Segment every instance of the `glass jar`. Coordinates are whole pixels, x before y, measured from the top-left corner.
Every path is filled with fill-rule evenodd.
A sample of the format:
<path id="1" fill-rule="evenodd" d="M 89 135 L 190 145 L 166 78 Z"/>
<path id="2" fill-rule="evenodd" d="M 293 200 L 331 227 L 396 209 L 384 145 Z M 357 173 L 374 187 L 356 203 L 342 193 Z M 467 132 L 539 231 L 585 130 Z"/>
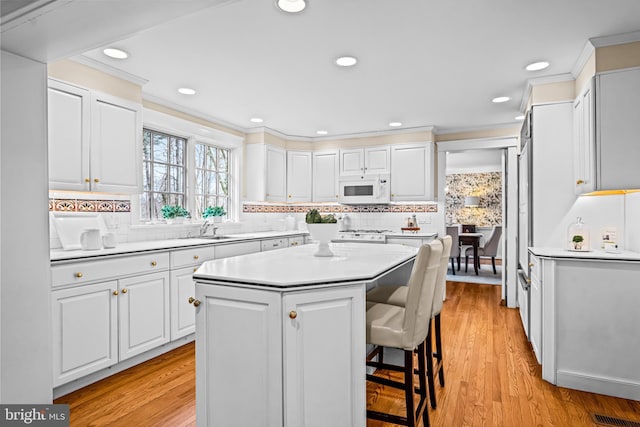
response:
<path id="1" fill-rule="evenodd" d="M 574 251 L 590 251 L 590 233 L 588 228 L 582 221 L 582 217 L 577 217 L 577 221 L 569 226 L 567 235 L 568 245 L 568 249 Z"/>

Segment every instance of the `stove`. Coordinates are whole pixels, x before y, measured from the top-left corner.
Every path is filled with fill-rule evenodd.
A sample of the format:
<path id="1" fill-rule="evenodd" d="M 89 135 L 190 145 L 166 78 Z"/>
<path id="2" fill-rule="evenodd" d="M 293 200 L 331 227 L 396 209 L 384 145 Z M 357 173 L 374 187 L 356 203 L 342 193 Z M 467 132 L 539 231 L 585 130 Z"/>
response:
<path id="1" fill-rule="evenodd" d="M 366 229 L 360 229 L 356 230 L 350 230 L 340 231 L 336 240 L 336 242 L 352 242 L 375 243 L 386 243 L 386 233 L 390 232 L 390 230 Z"/>

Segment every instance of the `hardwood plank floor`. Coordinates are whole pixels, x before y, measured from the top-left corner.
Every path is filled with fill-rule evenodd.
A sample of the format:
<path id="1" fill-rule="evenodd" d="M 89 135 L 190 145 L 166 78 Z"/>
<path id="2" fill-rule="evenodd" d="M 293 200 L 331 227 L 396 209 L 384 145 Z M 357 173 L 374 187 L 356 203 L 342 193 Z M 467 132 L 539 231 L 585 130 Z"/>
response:
<path id="1" fill-rule="evenodd" d="M 500 286 L 447 282 L 447 298 L 442 313 L 442 327 L 446 386 L 442 389 L 436 380 L 437 410 L 430 410 L 431 426 L 552 426 L 565 427 L 596 426 L 589 417 L 592 412 L 640 422 L 640 402 L 555 387 L 541 379 L 541 370 L 524 335 L 517 310 L 500 306 Z M 192 342 L 171 352 L 58 399 L 54 402 L 70 404 L 72 427 L 97 426 L 195 426 L 195 347 Z M 368 382 L 367 399 L 371 408 L 403 414 L 404 404 L 402 392 Z M 392 424 L 369 420 L 367 427 L 386 427 Z M 381 373 L 392 376 L 397 374 Z"/>

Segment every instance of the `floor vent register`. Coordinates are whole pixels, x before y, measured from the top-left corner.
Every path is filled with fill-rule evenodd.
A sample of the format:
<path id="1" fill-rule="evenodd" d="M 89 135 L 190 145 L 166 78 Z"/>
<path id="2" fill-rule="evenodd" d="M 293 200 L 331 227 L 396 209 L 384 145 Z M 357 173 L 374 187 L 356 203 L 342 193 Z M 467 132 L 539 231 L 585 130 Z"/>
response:
<path id="1" fill-rule="evenodd" d="M 598 414 L 592 414 L 592 418 L 593 422 L 599 425 L 605 426 L 626 427 L 640 427 L 640 422 L 636 421 L 626 420 L 614 417 Z"/>

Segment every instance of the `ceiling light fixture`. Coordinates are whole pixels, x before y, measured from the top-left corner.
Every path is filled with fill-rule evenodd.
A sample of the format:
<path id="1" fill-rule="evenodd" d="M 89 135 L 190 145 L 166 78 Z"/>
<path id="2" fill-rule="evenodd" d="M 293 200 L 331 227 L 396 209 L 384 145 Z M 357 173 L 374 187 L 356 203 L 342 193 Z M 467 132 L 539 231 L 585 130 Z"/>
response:
<path id="1" fill-rule="evenodd" d="M 288 13 L 297 13 L 301 12 L 306 8 L 307 4 L 307 0 L 276 0 L 275 3 L 278 8 L 282 11 Z"/>
<path id="2" fill-rule="evenodd" d="M 354 66 L 357 62 L 357 58 L 350 56 L 343 56 L 336 59 L 336 64 L 342 67 L 349 67 Z"/>
<path id="3" fill-rule="evenodd" d="M 118 59 L 125 59 L 129 57 L 128 53 L 120 49 L 112 48 L 104 48 L 103 53 L 107 56 L 111 58 Z"/>
<path id="4" fill-rule="evenodd" d="M 254 117 L 250 119 L 251 122 L 256 123 L 262 123 L 265 121 L 261 118 L 257 117 Z"/>
<path id="5" fill-rule="evenodd" d="M 178 89 L 178 92 L 185 95 L 195 95 L 196 93 L 196 91 L 194 89 L 185 87 L 182 87 Z"/>
<path id="6" fill-rule="evenodd" d="M 319 135 L 327 135 L 328 133 L 328 131 L 324 130 L 318 130 L 316 133 Z"/>
<path id="7" fill-rule="evenodd" d="M 540 61 L 540 62 L 531 63 L 524 68 L 529 71 L 537 71 L 542 70 L 546 68 L 550 65 L 549 62 L 544 61 Z"/>
<path id="8" fill-rule="evenodd" d="M 402 122 L 390 122 L 389 125 L 391 127 L 398 127 L 402 126 Z"/>
<path id="9" fill-rule="evenodd" d="M 510 100 L 510 97 L 505 96 L 502 96 L 492 99 L 493 104 L 494 103 L 502 103 L 506 102 Z"/>

